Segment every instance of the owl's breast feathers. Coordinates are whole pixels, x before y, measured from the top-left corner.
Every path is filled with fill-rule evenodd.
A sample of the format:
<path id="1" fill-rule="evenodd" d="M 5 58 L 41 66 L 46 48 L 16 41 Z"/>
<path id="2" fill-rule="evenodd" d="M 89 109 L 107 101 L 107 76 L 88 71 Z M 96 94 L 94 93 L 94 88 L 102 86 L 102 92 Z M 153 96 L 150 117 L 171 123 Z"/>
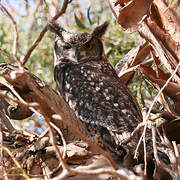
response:
<path id="1" fill-rule="evenodd" d="M 104 141 L 109 144 L 115 144 L 120 145 L 122 140 L 126 139 L 142 120 L 141 112 L 135 99 L 131 94 L 127 87 L 120 81 L 113 68 L 107 60 L 98 62 L 94 61 L 90 61 L 86 63 L 82 64 L 72 65 L 63 66 L 59 65 L 55 67 L 54 75 L 59 89 L 62 95 L 65 100 L 74 111 L 77 117 L 86 124 L 88 130 L 93 133 L 93 131 L 101 136 Z"/>

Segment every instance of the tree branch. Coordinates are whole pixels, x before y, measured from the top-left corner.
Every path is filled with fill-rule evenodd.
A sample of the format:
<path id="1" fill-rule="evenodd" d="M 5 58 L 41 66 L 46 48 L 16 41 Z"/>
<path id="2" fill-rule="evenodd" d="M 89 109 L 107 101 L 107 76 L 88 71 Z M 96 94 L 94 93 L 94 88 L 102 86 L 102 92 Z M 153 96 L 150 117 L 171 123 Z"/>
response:
<path id="1" fill-rule="evenodd" d="M 35 49 L 40 42 L 44 36 L 48 29 L 48 23 L 47 23 L 41 32 L 38 37 L 34 42 L 27 52 L 25 56 L 22 61 L 23 66 L 25 65 L 34 49 Z M 64 0 L 64 2 L 60 12 L 57 13 L 51 20 L 51 21 L 55 21 L 56 20 L 65 13 L 66 10 L 68 5 L 68 0 Z"/>

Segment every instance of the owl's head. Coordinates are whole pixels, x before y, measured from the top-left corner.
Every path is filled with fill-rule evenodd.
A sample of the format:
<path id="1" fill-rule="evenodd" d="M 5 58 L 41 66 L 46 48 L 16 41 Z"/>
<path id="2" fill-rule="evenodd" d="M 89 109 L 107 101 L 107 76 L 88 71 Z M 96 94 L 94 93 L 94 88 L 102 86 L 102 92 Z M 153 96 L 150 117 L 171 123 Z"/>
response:
<path id="1" fill-rule="evenodd" d="M 55 54 L 55 65 L 62 63 L 63 64 L 77 64 L 85 62 L 91 60 L 96 60 L 101 59 L 101 57 L 103 53 L 103 45 L 101 39 L 104 34 L 105 33 L 108 26 L 108 22 L 106 22 L 96 27 L 90 34 L 88 33 L 75 34 L 67 31 L 61 27 L 56 23 L 55 24 L 54 22 L 49 24 L 49 30 L 56 36 L 56 40 L 54 44 Z"/>

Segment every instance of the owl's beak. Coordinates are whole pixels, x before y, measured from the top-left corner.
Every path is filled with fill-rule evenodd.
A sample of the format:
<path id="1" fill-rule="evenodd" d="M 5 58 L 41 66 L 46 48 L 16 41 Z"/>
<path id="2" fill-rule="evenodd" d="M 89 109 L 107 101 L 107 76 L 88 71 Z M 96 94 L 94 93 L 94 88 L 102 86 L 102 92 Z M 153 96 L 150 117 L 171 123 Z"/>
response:
<path id="1" fill-rule="evenodd" d="M 76 64 L 78 63 L 76 56 L 76 50 L 72 48 L 70 52 L 69 50 L 68 58 L 71 63 Z"/>

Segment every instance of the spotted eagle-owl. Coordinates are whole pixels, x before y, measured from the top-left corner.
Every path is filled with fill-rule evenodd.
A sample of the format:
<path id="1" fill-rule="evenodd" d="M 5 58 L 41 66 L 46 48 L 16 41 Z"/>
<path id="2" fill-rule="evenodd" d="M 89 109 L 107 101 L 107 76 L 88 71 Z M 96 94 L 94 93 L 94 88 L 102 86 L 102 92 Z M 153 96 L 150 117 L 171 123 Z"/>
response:
<path id="1" fill-rule="evenodd" d="M 105 32 L 108 26 L 108 22 L 106 22 L 101 25 L 97 26 L 90 34 L 88 33 L 75 34 L 68 32 L 57 24 L 55 23 L 50 23 L 49 26 L 50 31 L 54 33 L 56 37 L 56 40 L 54 45 L 55 53 L 55 62 L 54 77 L 60 92 L 64 99 L 73 110 L 78 118 L 85 123 L 87 129 L 96 140 L 95 141 L 104 147 L 113 151 L 117 150 L 120 147 L 121 151 L 125 151 L 120 145 L 123 140 L 137 127 L 138 123 L 142 121 L 142 116 L 136 100 L 126 86 L 121 82 L 114 69 L 108 61 L 104 52 L 103 44 L 101 39 Z"/>

